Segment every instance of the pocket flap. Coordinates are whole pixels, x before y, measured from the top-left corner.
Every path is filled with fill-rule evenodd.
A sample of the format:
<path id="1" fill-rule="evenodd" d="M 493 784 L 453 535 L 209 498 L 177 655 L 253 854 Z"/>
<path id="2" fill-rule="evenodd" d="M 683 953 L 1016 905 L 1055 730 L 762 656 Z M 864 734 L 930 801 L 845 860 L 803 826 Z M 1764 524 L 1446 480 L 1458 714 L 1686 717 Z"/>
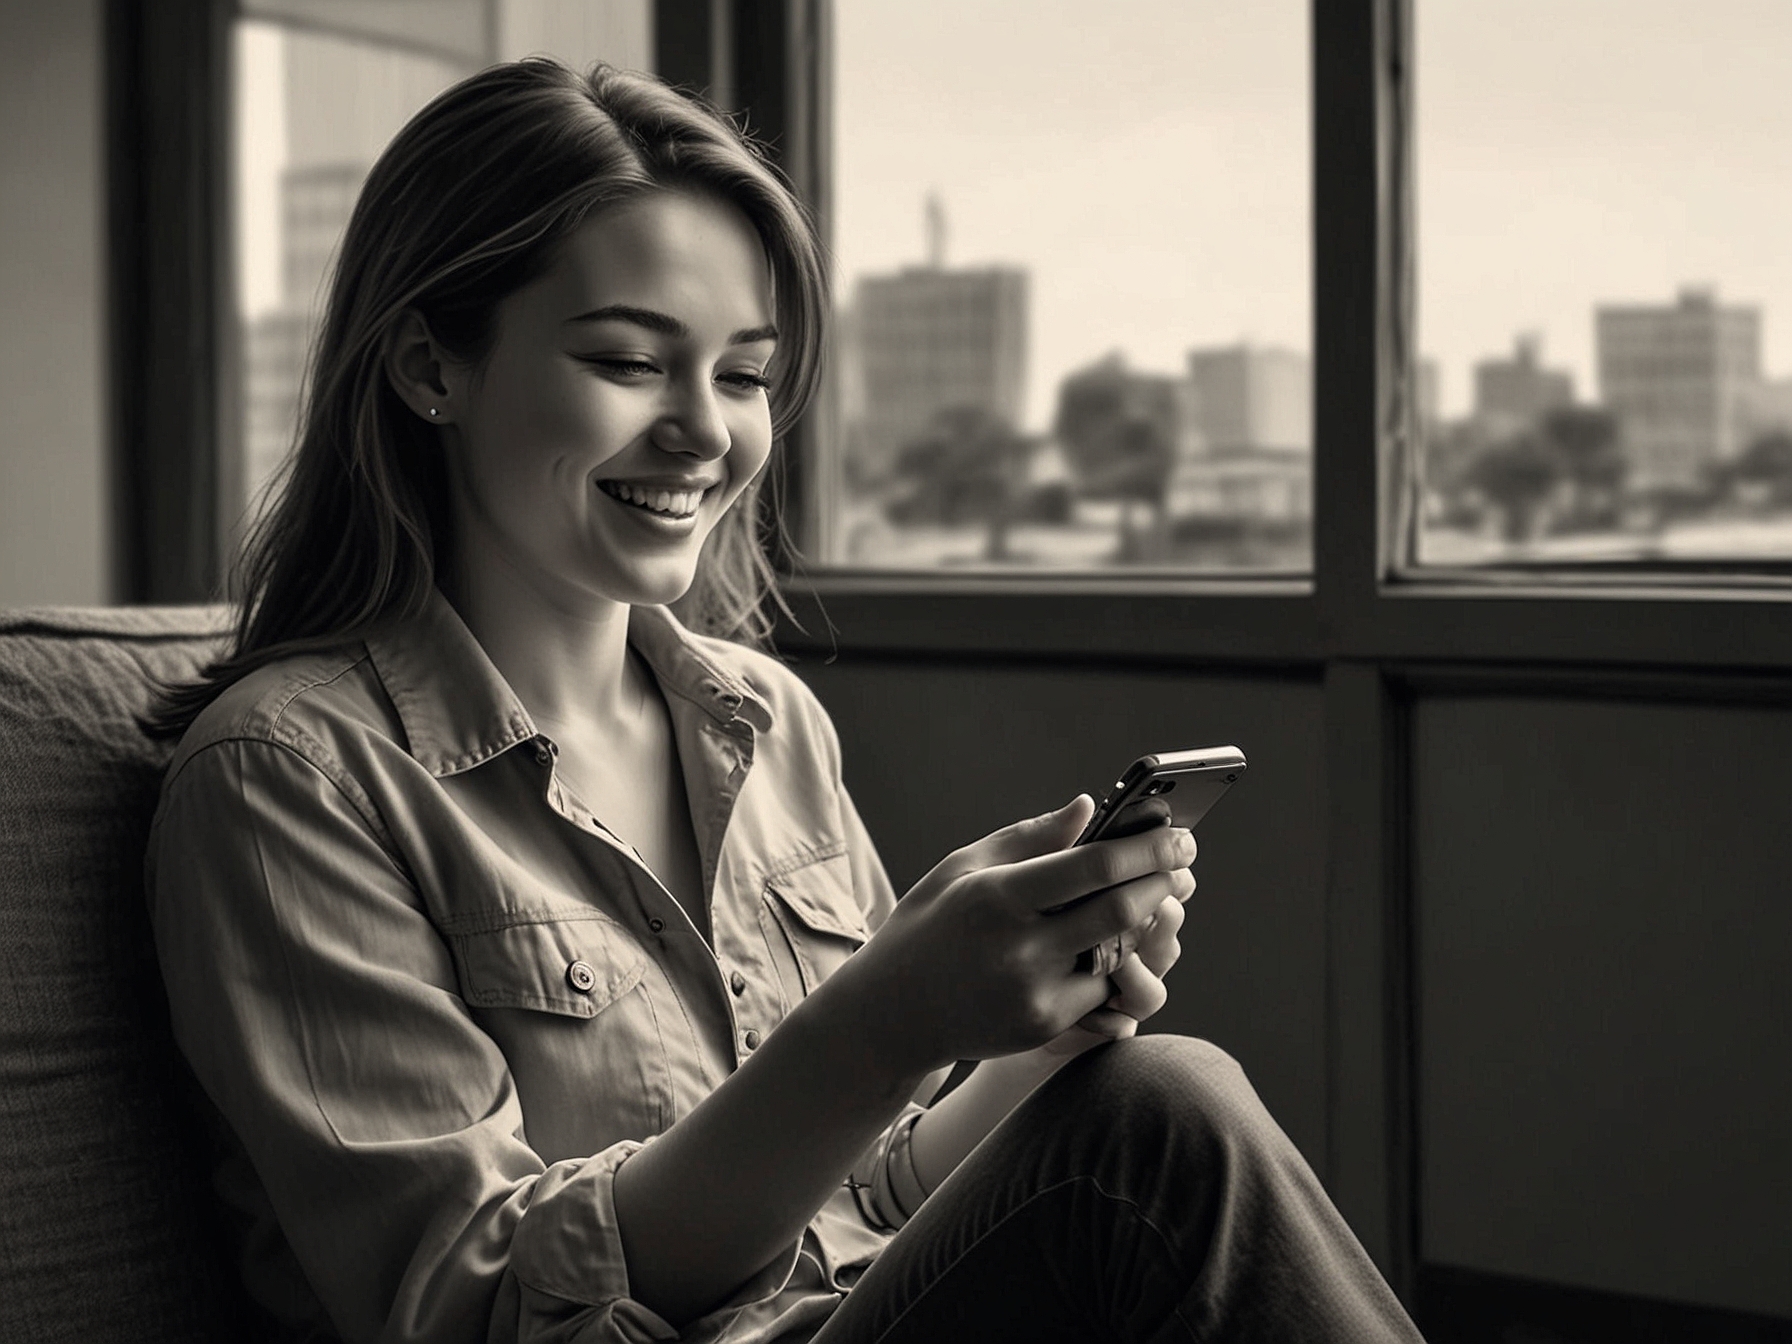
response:
<path id="1" fill-rule="evenodd" d="M 640 983 L 646 971 L 647 953 L 620 924 L 601 914 L 587 913 L 456 934 L 450 937 L 468 1004 L 480 1007 L 519 1007 L 584 1018 L 592 1017 Z"/>
<path id="2" fill-rule="evenodd" d="M 814 931 L 838 936 L 861 944 L 868 940 L 870 933 L 862 911 L 853 896 L 850 865 L 844 854 L 840 853 L 768 878 L 768 888 L 777 895 L 803 925 Z"/>

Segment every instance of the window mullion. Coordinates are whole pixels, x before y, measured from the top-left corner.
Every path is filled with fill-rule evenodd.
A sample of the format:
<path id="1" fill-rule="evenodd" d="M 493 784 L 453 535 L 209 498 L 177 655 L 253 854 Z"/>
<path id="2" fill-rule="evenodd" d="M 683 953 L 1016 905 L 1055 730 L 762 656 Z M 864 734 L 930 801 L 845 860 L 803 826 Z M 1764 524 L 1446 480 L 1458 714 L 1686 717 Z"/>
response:
<path id="1" fill-rule="evenodd" d="M 1389 366 L 1388 318 L 1399 298 L 1390 293 L 1390 243 L 1396 234 L 1384 213 L 1389 52 L 1406 10 L 1400 0 L 1316 0 L 1312 8 L 1313 150 L 1315 587 L 1328 630 L 1344 640 L 1371 615 L 1382 565 L 1382 502 L 1380 445 L 1394 372 Z"/>

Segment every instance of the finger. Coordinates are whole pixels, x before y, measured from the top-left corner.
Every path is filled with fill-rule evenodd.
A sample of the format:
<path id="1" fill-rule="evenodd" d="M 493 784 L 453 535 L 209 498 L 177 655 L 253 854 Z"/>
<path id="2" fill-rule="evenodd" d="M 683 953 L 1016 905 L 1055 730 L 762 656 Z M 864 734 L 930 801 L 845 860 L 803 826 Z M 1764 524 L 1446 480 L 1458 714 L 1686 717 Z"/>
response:
<path id="1" fill-rule="evenodd" d="M 1112 946 L 1118 936 L 1123 951 L 1102 967 L 1108 972 L 1137 947 L 1145 923 L 1163 900 L 1174 898 L 1171 874 L 1153 872 L 1102 890 L 1064 910 L 1042 914 L 1040 918 L 1049 941 L 1045 945 L 1054 956 L 1058 952 L 1073 960 L 1084 949 Z"/>
<path id="2" fill-rule="evenodd" d="M 1126 1039 L 1137 1033 L 1138 1020 L 1120 1010 L 1104 1006 L 1093 1010 L 1087 1014 L 1076 1024 L 1077 1028 L 1108 1039 Z"/>
<path id="3" fill-rule="evenodd" d="M 1092 947 L 1079 954 L 1075 964 L 1078 972 L 1106 980 L 1134 951 L 1140 930 L 1127 930 Z"/>
<path id="4" fill-rule="evenodd" d="M 1134 801 L 1121 809 L 1101 830 L 1102 838 L 1115 838 L 1140 833 L 1172 822 L 1172 813 L 1167 800 L 1160 796 L 1148 796 Z"/>
<path id="5" fill-rule="evenodd" d="M 1128 958 L 1110 977 L 1117 991 L 1106 1003 L 1107 1007 L 1126 1014 L 1136 1021 L 1146 1020 L 1164 1006 L 1168 996 L 1162 980 L 1147 967 L 1136 954 Z"/>
<path id="6" fill-rule="evenodd" d="M 1186 912 L 1179 900 L 1165 899 L 1157 908 L 1142 928 L 1135 950 L 1139 958 L 1155 974 L 1161 977 L 1174 965 L 1180 954 L 1180 948 L 1177 936 L 1186 919 Z"/>
<path id="7" fill-rule="evenodd" d="M 1192 834 L 1181 827 L 1156 827 L 1144 833 L 1113 840 L 1103 840 L 1015 862 L 1003 878 L 1035 911 L 1056 913 L 1094 893 L 1152 873 L 1166 873 L 1186 868 L 1193 861 L 1195 846 Z"/>

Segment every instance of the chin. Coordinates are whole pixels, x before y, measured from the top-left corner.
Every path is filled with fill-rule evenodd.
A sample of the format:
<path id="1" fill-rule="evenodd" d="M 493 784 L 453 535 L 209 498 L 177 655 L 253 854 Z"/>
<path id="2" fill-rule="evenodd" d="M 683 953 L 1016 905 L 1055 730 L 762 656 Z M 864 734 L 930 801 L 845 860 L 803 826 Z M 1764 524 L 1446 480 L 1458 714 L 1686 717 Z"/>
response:
<path id="1" fill-rule="evenodd" d="M 685 595 L 695 583 L 695 568 L 666 574 L 644 573 L 639 572 L 619 577 L 620 581 L 604 585 L 606 593 L 632 606 L 669 605 Z"/>

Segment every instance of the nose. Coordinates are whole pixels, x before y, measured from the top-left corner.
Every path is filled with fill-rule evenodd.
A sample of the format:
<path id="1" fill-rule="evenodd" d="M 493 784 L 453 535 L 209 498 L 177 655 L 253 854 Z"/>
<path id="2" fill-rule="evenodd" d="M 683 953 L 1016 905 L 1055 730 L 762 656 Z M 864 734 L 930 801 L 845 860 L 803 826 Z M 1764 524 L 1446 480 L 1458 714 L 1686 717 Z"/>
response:
<path id="1" fill-rule="evenodd" d="M 712 460 L 725 454 L 731 446 L 732 437 L 716 389 L 706 379 L 679 380 L 673 399 L 656 426 L 655 443 L 664 450 Z"/>

